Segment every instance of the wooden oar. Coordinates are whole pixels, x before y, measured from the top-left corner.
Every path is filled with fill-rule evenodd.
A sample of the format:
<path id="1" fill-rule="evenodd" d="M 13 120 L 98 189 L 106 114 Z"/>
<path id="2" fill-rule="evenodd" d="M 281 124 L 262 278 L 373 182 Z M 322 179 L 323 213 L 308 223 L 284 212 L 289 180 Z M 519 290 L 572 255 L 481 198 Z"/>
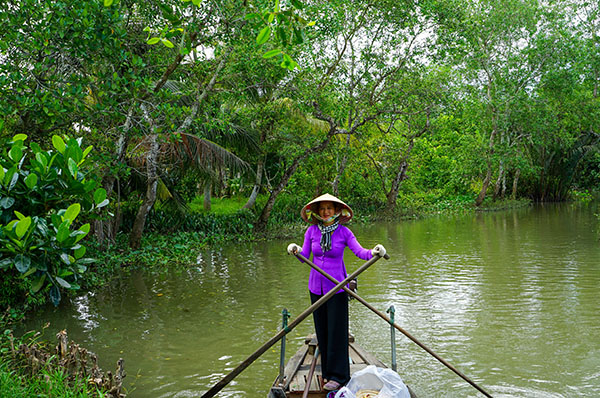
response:
<path id="1" fill-rule="evenodd" d="M 201 396 L 201 398 L 209 398 L 214 396 L 238 375 L 285 335 L 293 329 L 302 321 L 327 301 L 351 280 L 355 278 L 378 260 L 380 256 L 375 256 L 368 261 L 332 289 L 304 311 L 287 326 L 265 343 L 238 366 Z"/>
<path id="2" fill-rule="evenodd" d="M 312 380 L 313 375 L 315 371 L 317 360 L 319 355 L 319 351 L 318 346 L 315 350 L 313 358 L 307 378 L 304 391 L 303 392 L 302 398 L 307 398 Z M 318 384 L 318 380 L 317 378 L 317 382 Z"/>
<path id="3" fill-rule="evenodd" d="M 408 332 L 395 323 L 391 321 L 389 317 L 375 308 L 353 291 L 348 288 L 344 284 L 342 287 L 345 291 L 383 319 L 418 345 L 456 374 L 466 381 L 487 397 L 493 397 L 482 388 L 463 374 L 450 364 L 426 346 L 414 337 Z M 296 252 L 295 254 L 297 258 L 306 263 L 333 283 L 337 283 L 337 280 L 328 274 L 300 253 Z"/>

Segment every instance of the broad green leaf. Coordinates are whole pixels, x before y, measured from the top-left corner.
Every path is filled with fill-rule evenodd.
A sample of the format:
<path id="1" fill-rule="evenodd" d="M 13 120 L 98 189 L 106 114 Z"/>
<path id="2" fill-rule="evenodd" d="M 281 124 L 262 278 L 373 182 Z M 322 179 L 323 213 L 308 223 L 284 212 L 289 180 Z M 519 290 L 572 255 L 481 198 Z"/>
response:
<path id="1" fill-rule="evenodd" d="M 114 0 L 104 0 L 104 5 L 105 7 L 109 7 L 113 4 Z"/>
<path id="2" fill-rule="evenodd" d="M 70 257 L 67 253 L 61 253 L 60 256 L 61 260 L 66 264 L 69 265 L 71 264 Z"/>
<path id="3" fill-rule="evenodd" d="M 37 268 L 35 267 L 30 267 L 29 270 L 22 275 L 25 278 L 31 275 L 37 271 Z"/>
<path id="4" fill-rule="evenodd" d="M 1 165 L 0 167 L 0 181 L 3 181 L 5 174 L 5 170 Z"/>
<path id="5" fill-rule="evenodd" d="M 15 257 L 14 262 L 16 269 L 21 273 L 25 273 L 29 269 L 31 262 L 30 258 L 22 254 L 20 254 Z"/>
<path id="6" fill-rule="evenodd" d="M 90 146 L 87 147 L 83 152 L 83 158 L 82 160 L 86 158 L 89 153 L 90 153 L 93 148 L 94 147 L 90 145 Z"/>
<path id="7" fill-rule="evenodd" d="M 281 54 L 281 49 L 275 49 L 267 52 L 261 57 L 266 58 L 270 58 L 277 55 Z"/>
<path id="8" fill-rule="evenodd" d="M 79 228 L 79 232 L 80 231 L 84 233 L 76 237 L 75 242 L 77 242 L 84 238 L 89 232 L 90 230 L 90 224 L 88 223 L 86 223 Z"/>
<path id="9" fill-rule="evenodd" d="M 37 277 L 32 283 L 32 285 L 31 289 L 33 293 L 37 293 L 43 286 L 47 275 L 43 274 L 42 275 Z"/>
<path id="10" fill-rule="evenodd" d="M 7 190 L 9 191 L 13 189 L 17 182 L 18 181 L 19 173 L 16 172 L 16 168 L 12 173 L 10 180 L 10 181 L 8 184 Z M 9 175 L 8 173 L 7 176 Z"/>
<path id="11" fill-rule="evenodd" d="M 70 233 L 69 227 L 70 221 L 66 220 L 59 226 L 58 231 L 56 237 L 57 241 L 61 243 L 63 242 L 69 237 Z"/>
<path id="12" fill-rule="evenodd" d="M 48 159 L 40 152 L 38 153 L 36 153 L 36 160 L 41 163 L 44 167 L 47 167 L 48 165 Z"/>
<path id="13" fill-rule="evenodd" d="M 80 246 L 78 249 L 74 250 L 74 255 L 75 259 L 79 259 L 83 257 L 85 255 L 86 251 L 86 247 L 84 246 Z"/>
<path id="14" fill-rule="evenodd" d="M 299 9 L 303 9 L 304 6 L 303 5 L 299 0 L 291 0 L 291 4 L 296 8 Z"/>
<path id="15" fill-rule="evenodd" d="M 30 217 L 26 217 L 17 223 L 15 231 L 19 239 L 22 239 L 27 232 L 31 224 L 31 219 Z"/>
<path id="16" fill-rule="evenodd" d="M 4 198 L 0 199 L 0 207 L 6 209 L 10 208 L 15 202 L 15 199 L 11 197 L 2 197 Z"/>
<path id="17" fill-rule="evenodd" d="M 74 178 L 76 178 L 77 177 L 78 169 L 76 162 L 71 158 L 69 158 L 67 164 L 68 162 L 68 167 L 69 171 Z"/>
<path id="18" fill-rule="evenodd" d="M 56 150 L 60 153 L 62 154 L 65 152 L 66 146 L 65 142 L 64 141 L 61 137 L 57 135 L 53 135 L 52 140 L 53 145 Z"/>
<path id="19" fill-rule="evenodd" d="M 13 146 L 9 152 L 9 157 L 15 162 L 19 162 L 21 159 L 23 154 L 20 146 Z"/>
<path id="20" fill-rule="evenodd" d="M 17 216 L 18 220 L 22 220 L 26 218 L 26 216 L 18 211 L 17 212 L 15 209 L 14 214 Z"/>
<path id="21" fill-rule="evenodd" d="M 316 23 L 316 21 L 311 21 L 306 25 L 309 26 L 314 26 Z"/>
<path id="22" fill-rule="evenodd" d="M 161 39 L 161 41 L 167 48 L 174 48 L 174 44 L 169 40 L 165 38 Z"/>
<path id="23" fill-rule="evenodd" d="M 268 19 L 268 23 L 272 23 L 275 17 L 275 13 L 269 13 Z"/>
<path id="24" fill-rule="evenodd" d="M 26 185 L 29 189 L 33 189 L 36 185 L 38 180 L 38 178 L 36 174 L 31 173 L 24 180 Z"/>
<path id="25" fill-rule="evenodd" d="M 100 203 L 96 205 L 96 208 L 100 208 L 104 207 L 109 204 L 109 200 L 107 199 L 106 199 Z"/>
<path id="26" fill-rule="evenodd" d="M 9 266 L 13 264 L 13 259 L 5 259 L 1 261 L 0 262 L 0 270 L 8 268 Z"/>
<path id="27" fill-rule="evenodd" d="M 94 196 L 94 201 L 97 205 L 98 204 L 104 201 L 107 197 L 107 193 L 105 189 L 103 188 L 98 188 L 94 193 L 93 198 Z"/>
<path id="28" fill-rule="evenodd" d="M 152 45 L 157 44 L 160 40 L 160 38 L 156 37 L 154 37 L 152 38 L 147 41 L 147 44 Z"/>
<path id="29" fill-rule="evenodd" d="M 25 134 L 17 134 L 12 138 L 12 142 L 21 141 L 25 141 L 27 139 L 27 135 Z"/>
<path id="30" fill-rule="evenodd" d="M 195 6 L 199 6 L 202 0 L 192 0 L 192 2 Z"/>
<path id="31" fill-rule="evenodd" d="M 68 207 L 63 217 L 71 221 L 71 223 L 73 222 L 80 212 L 82 206 L 78 203 L 74 203 Z"/>
<path id="32" fill-rule="evenodd" d="M 71 288 L 71 284 L 70 284 L 66 281 L 63 279 L 59 277 L 55 277 L 55 280 L 63 287 L 69 289 Z"/>
<path id="33" fill-rule="evenodd" d="M 56 285 L 53 285 L 50 289 L 50 293 L 49 291 L 51 302 L 52 302 L 54 306 L 58 306 L 61 300 L 61 295 L 59 289 Z M 108 1 L 113 1 L 111 0 L 105 0 Z"/>
<path id="34" fill-rule="evenodd" d="M 271 27 L 269 26 L 265 26 L 259 33 L 256 39 L 257 43 L 257 44 L 261 45 L 265 43 L 269 40 L 271 33 Z"/>

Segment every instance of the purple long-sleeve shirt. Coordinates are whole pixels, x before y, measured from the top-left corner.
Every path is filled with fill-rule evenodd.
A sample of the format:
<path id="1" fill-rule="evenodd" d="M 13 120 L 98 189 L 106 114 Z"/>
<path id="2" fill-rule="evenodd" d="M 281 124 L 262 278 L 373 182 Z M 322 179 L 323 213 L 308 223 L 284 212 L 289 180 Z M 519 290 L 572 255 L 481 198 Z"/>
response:
<path id="1" fill-rule="evenodd" d="M 306 231 L 301 253 L 304 257 L 309 258 L 312 251 L 313 256 L 312 262 L 338 281 L 341 281 L 347 277 L 347 274 L 343 260 L 344 249 L 347 245 L 358 258 L 368 260 L 373 257 L 370 250 L 362 247 L 357 240 L 352 231 L 343 225 L 339 225 L 337 229 L 333 232 L 331 238 L 332 243 L 330 251 L 323 253 L 320 245 L 321 233 L 317 225 L 312 225 Z M 315 270 L 311 269 L 309 280 L 309 291 L 315 294 L 324 295 L 337 285 L 327 279 Z M 337 293 L 344 292 L 342 289 Z"/>

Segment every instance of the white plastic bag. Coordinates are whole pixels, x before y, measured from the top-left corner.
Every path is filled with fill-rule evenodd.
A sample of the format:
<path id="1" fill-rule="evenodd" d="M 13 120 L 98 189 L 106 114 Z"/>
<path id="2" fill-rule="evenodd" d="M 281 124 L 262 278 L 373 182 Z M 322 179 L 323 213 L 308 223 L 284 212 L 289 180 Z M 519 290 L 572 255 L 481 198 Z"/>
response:
<path id="1" fill-rule="evenodd" d="M 381 368 L 374 365 L 370 365 L 365 368 L 353 374 L 350 381 L 336 393 L 335 398 L 357 398 L 357 393 L 361 390 L 373 390 L 380 391 L 376 398 L 410 398 L 410 394 L 408 389 L 398 374 L 392 370 L 387 368 Z"/>

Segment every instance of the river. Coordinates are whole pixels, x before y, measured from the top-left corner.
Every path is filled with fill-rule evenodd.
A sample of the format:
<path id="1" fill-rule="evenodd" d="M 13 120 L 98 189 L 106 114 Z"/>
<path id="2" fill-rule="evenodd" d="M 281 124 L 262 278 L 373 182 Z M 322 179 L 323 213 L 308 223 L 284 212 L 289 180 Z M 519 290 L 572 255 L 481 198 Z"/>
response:
<path id="1" fill-rule="evenodd" d="M 391 259 L 379 261 L 359 277 L 358 293 L 383 313 L 394 304 L 398 324 L 495 397 L 600 397 L 600 247 L 596 204 L 537 205 L 512 211 L 431 217 L 421 220 L 350 226 L 363 246 L 371 247 L 380 242 L 388 249 Z M 103 370 L 114 370 L 117 358 L 124 357 L 128 397 L 198 397 L 275 334 L 281 326 L 281 310 L 286 307 L 294 318 L 310 304 L 306 287 L 309 268 L 285 253 L 289 240 L 224 245 L 216 250 L 199 250 L 197 262 L 185 269 L 153 275 L 133 271 L 116 277 L 114 282 L 95 292 L 84 294 L 38 314 L 26 327 L 37 328 L 49 321 L 46 338 L 65 328 L 72 340 L 97 353 Z M 419 397 L 477 397 L 481 394 L 408 339 L 397 332 L 398 371 Z M 358 343 L 390 365 L 390 326 L 355 300 L 350 303 L 350 328 Z M 278 371 L 279 347 L 277 343 L 221 392 L 218 397 L 264 397 Z M 310 316 L 287 336 L 288 359 L 313 329 Z M 351 272 L 363 263 L 346 251 L 346 266 Z M 301 245 L 302 235 L 292 240 Z"/>

